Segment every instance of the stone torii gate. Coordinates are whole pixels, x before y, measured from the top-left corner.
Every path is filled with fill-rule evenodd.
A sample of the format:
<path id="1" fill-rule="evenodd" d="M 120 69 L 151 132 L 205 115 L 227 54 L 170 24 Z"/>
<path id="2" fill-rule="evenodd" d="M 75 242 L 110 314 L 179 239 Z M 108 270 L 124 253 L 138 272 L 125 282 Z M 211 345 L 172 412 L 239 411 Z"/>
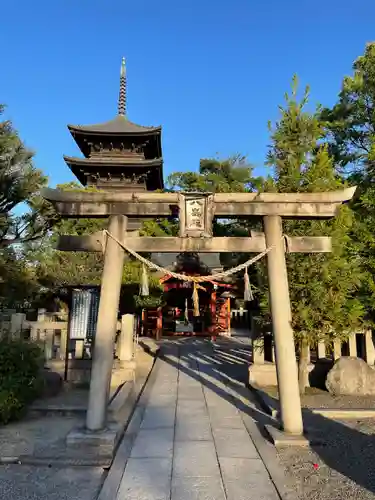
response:
<path id="1" fill-rule="evenodd" d="M 332 251 L 330 237 L 290 237 L 283 235 L 282 218 L 305 219 L 328 218 L 334 217 L 340 205 L 353 197 L 356 187 L 327 193 L 176 193 L 69 192 L 47 189 L 43 191 L 44 198 L 52 203 L 61 216 L 67 218 L 109 218 L 108 231 L 85 236 L 62 236 L 58 245 L 58 250 L 71 251 L 104 252 L 104 266 L 101 283 L 101 290 L 86 421 L 86 430 L 99 433 L 106 427 L 106 412 L 113 361 L 113 348 L 116 329 L 125 247 L 136 252 L 242 252 L 247 253 L 264 251 L 268 248 L 267 258 L 272 326 L 275 344 L 276 366 L 280 400 L 282 429 L 287 433 L 301 435 L 303 430 L 294 339 L 291 324 L 291 313 L 285 252 L 315 253 Z M 140 237 L 127 234 L 127 218 L 137 219 L 167 217 L 178 214 L 180 221 L 180 237 Z M 214 217 L 225 219 L 263 217 L 264 233 L 255 233 L 248 237 L 212 237 L 212 222 Z"/>

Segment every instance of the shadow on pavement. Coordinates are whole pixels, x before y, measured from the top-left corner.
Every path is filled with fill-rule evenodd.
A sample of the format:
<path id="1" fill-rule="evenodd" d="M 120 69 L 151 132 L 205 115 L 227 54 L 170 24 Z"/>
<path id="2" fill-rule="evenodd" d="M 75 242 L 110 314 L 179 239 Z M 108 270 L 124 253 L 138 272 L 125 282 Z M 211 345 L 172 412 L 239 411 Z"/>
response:
<path id="1" fill-rule="evenodd" d="M 266 436 L 264 425 L 268 424 L 277 427 L 279 423 L 264 411 L 252 393 L 247 387 L 248 366 L 251 361 L 251 353 L 249 348 L 234 341 L 227 340 L 222 342 L 216 347 L 212 346 L 207 340 L 196 339 L 166 341 L 163 345 L 160 355 L 160 359 L 201 383 L 205 387 L 235 406 L 253 419 L 262 434 Z M 328 467 L 337 471 L 369 491 L 375 493 L 375 439 L 373 435 L 362 432 L 352 427 L 353 423 L 335 421 L 313 413 L 307 409 L 303 409 L 303 415 L 305 428 L 312 442 L 311 448 Z M 178 363 L 168 357 L 168 353 L 176 353 L 177 348 L 182 363 Z M 278 408 L 278 400 L 271 398 L 275 408 Z M 366 430 L 365 421 L 361 429 Z M 222 387 L 224 383 L 229 391 Z M 204 376 L 209 376 L 209 380 Z"/>

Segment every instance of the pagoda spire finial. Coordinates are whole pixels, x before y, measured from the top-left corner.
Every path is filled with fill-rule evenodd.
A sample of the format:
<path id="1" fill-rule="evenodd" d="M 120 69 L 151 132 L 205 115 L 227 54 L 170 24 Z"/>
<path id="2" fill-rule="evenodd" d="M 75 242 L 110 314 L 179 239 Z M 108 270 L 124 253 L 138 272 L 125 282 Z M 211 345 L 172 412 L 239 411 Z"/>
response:
<path id="1" fill-rule="evenodd" d="M 118 115 L 125 116 L 126 116 L 126 64 L 125 59 L 123 56 L 122 60 L 120 76 L 120 87 L 119 91 L 118 108 Z"/>

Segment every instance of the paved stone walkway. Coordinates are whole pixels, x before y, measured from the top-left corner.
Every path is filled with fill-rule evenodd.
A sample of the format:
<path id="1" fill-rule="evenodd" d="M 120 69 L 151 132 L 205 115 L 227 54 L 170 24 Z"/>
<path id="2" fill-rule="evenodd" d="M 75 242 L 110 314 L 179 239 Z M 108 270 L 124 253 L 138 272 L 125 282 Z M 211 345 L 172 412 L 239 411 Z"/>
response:
<path id="1" fill-rule="evenodd" d="M 248 433 L 241 417 L 241 412 L 235 406 L 231 391 L 220 368 L 224 360 L 227 365 L 245 364 L 247 354 L 241 346 L 233 351 L 216 350 L 205 340 L 169 341 L 163 347 L 164 355 L 156 361 L 156 378 L 151 390 L 140 429 L 137 435 L 118 490 L 117 500 L 275 500 L 279 498 L 267 471 Z"/>

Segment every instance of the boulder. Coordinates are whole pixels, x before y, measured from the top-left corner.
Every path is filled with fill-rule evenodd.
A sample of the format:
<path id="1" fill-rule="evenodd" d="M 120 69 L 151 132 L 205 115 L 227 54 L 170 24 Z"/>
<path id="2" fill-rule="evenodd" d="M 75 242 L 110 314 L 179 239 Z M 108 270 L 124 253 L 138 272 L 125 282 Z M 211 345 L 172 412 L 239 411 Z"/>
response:
<path id="1" fill-rule="evenodd" d="M 326 386 L 331 395 L 347 395 L 358 396 L 375 395 L 375 372 L 363 359 L 352 357 L 341 357 L 336 362 L 327 375 Z"/>

